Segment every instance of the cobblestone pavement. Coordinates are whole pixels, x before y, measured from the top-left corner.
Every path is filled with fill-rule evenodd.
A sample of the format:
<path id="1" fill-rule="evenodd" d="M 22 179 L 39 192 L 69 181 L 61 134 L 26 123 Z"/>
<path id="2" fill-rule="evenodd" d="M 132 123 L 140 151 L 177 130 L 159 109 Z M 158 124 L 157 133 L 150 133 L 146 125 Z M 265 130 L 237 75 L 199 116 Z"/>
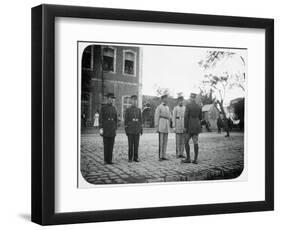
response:
<path id="1" fill-rule="evenodd" d="M 175 149 L 175 133 L 169 133 L 167 152 L 168 161 L 158 161 L 158 135 L 155 133 L 144 133 L 141 137 L 140 141 L 139 156 L 140 162 L 129 163 L 127 153 L 127 136 L 123 133 L 118 133 L 116 137 L 113 155 L 113 165 L 104 165 L 102 138 L 97 134 L 82 134 L 81 141 L 81 172 L 86 181 L 93 184 L 107 184 L 130 183 L 144 183 L 157 182 L 180 181 L 208 180 L 215 179 L 229 179 L 234 178 L 240 175 L 244 166 L 244 133 L 231 133 L 231 138 L 225 138 L 224 134 L 210 133 L 202 133 L 199 137 L 199 164 L 187 164 L 181 163 L 181 160 L 176 158 Z M 191 155 L 193 158 L 193 146 L 191 141 Z"/>

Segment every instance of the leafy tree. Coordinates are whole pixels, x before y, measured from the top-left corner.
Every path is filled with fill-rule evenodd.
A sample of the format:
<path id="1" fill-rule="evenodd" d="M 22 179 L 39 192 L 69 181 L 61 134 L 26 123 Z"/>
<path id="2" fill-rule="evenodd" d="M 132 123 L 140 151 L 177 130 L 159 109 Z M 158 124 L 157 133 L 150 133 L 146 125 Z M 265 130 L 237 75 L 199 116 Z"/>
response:
<path id="1" fill-rule="evenodd" d="M 157 96 L 161 96 L 165 94 L 170 95 L 174 94 L 173 93 L 173 91 L 168 88 L 160 87 L 161 86 L 156 86 L 156 94 Z"/>
<path id="2" fill-rule="evenodd" d="M 218 51 L 207 51 L 207 55 L 205 59 L 206 60 L 202 60 L 197 63 L 205 69 L 205 70 L 216 66 L 218 62 L 226 58 L 232 57 L 232 56 L 236 54 L 234 52 Z"/>
<path id="3" fill-rule="evenodd" d="M 216 98 L 213 95 L 213 90 L 211 89 L 210 88 L 207 92 L 207 90 L 203 88 L 201 89 L 200 87 L 200 97 L 202 105 L 210 104 L 214 104 L 216 102 Z"/>
<path id="4" fill-rule="evenodd" d="M 224 51 L 208 51 L 205 59 L 198 62 L 199 66 L 203 68 L 206 73 L 203 80 L 202 85 L 203 92 L 205 91 L 215 93 L 216 97 L 216 103 L 218 104 L 221 111 L 224 117 L 226 116 L 223 105 L 224 103 L 225 97 L 229 90 L 235 87 L 239 87 L 243 91 L 245 91 L 245 72 L 243 69 L 242 73 L 238 71 L 234 73 L 230 73 L 227 71 L 222 72 L 218 74 L 213 73 L 216 68 L 218 64 L 222 64 L 226 62 L 226 61 L 235 57 L 236 53 L 232 52 Z M 245 66 L 245 61 L 243 57 L 239 55 L 239 58 L 244 68 Z"/>

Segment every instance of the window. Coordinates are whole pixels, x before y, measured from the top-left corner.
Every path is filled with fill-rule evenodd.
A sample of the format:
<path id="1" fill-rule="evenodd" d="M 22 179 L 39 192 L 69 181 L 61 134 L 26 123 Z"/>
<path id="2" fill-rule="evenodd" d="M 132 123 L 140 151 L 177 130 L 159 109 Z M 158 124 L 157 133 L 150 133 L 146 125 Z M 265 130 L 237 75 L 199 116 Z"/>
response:
<path id="1" fill-rule="evenodd" d="M 126 74 L 131 75 L 135 75 L 135 69 L 136 57 L 136 53 L 132 51 L 124 51 L 123 62 L 123 73 Z"/>
<path id="2" fill-rule="evenodd" d="M 82 68 L 91 69 L 93 69 L 93 46 L 87 46 L 84 50 L 82 58 Z"/>
<path id="3" fill-rule="evenodd" d="M 103 49 L 103 70 L 106 71 L 115 72 L 115 50 L 114 48 L 106 47 L 104 48 Z"/>
<path id="4" fill-rule="evenodd" d="M 125 113 L 126 109 L 130 107 L 131 106 L 130 101 L 130 96 L 123 96 L 122 99 L 122 121 L 124 121 L 125 117 Z"/>

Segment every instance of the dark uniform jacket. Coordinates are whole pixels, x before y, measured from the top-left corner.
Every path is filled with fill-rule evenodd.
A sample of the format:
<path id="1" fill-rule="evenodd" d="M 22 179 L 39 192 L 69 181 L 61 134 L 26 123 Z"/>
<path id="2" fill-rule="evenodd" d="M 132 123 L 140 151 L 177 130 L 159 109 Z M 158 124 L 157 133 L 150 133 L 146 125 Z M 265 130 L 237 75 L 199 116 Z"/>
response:
<path id="1" fill-rule="evenodd" d="M 217 126 L 221 128 L 223 127 L 223 120 L 219 117 L 217 120 Z"/>
<path id="2" fill-rule="evenodd" d="M 108 137 L 114 137 L 116 136 L 117 122 L 117 111 L 115 107 L 111 104 L 105 104 L 101 109 L 99 119 L 99 126 L 100 130 L 102 127 L 103 131 L 103 136 Z"/>
<path id="3" fill-rule="evenodd" d="M 202 131 L 201 130 L 202 110 L 200 106 L 194 102 L 191 102 L 186 105 L 184 120 L 186 132 L 190 134 L 198 134 Z"/>
<path id="4" fill-rule="evenodd" d="M 142 132 L 142 116 L 141 109 L 140 109 L 135 106 L 132 106 L 128 108 L 125 113 L 125 120 L 124 125 L 125 123 L 125 128 L 126 134 L 141 134 Z"/>

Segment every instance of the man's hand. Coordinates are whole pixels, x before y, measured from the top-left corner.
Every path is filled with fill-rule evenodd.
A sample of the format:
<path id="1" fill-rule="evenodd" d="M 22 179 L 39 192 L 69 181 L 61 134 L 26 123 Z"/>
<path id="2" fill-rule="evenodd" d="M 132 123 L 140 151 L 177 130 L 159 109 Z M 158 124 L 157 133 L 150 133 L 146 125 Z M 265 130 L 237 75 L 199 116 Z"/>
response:
<path id="1" fill-rule="evenodd" d="M 157 126 L 155 126 L 156 131 L 158 134 L 159 130 L 158 132 L 159 127 Z"/>
<path id="2" fill-rule="evenodd" d="M 127 129 L 127 126 L 125 126 L 124 130 L 125 128 L 125 133 L 128 137 Z"/>
<path id="3" fill-rule="evenodd" d="M 100 135 L 103 136 L 103 129 L 102 127 L 99 131 Z"/>

